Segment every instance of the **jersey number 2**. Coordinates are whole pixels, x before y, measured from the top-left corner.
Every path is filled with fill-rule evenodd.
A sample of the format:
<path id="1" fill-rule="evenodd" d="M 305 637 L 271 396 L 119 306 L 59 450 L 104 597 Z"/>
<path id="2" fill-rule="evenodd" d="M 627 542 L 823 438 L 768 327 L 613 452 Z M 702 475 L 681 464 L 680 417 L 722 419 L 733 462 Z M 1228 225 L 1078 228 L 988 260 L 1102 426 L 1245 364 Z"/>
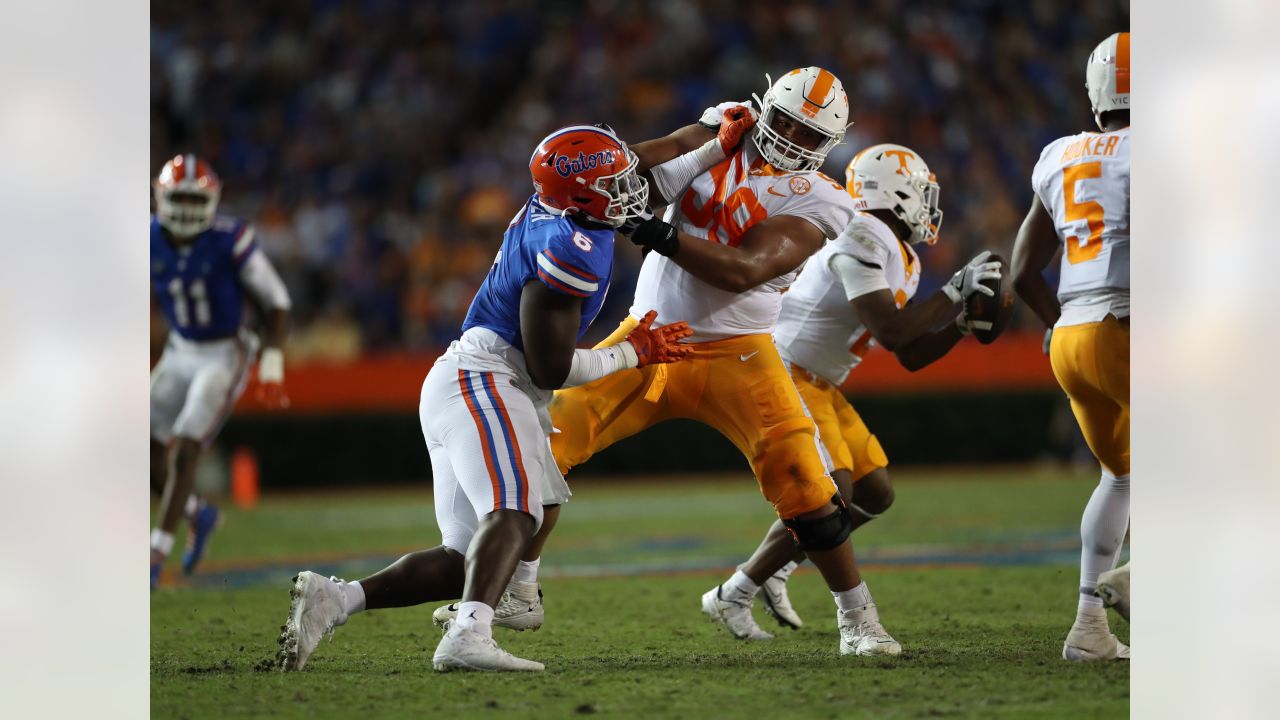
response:
<path id="1" fill-rule="evenodd" d="M 174 277 L 167 287 L 173 301 L 175 319 L 178 325 L 184 327 L 189 327 L 191 323 L 191 314 L 190 307 L 194 305 L 195 323 L 199 326 L 207 326 L 211 320 L 210 308 L 206 288 L 202 279 L 197 279 L 191 282 L 184 293 L 182 278 Z"/>
<path id="2" fill-rule="evenodd" d="M 1075 202 L 1075 190 L 1077 182 L 1087 179 L 1101 177 L 1101 162 L 1089 162 L 1063 168 L 1063 177 L 1065 221 L 1072 222 L 1083 219 L 1087 221 L 1089 235 L 1083 240 L 1076 236 L 1066 237 L 1066 254 L 1070 264 L 1077 264 L 1091 260 L 1101 253 L 1104 209 L 1097 201 Z"/>

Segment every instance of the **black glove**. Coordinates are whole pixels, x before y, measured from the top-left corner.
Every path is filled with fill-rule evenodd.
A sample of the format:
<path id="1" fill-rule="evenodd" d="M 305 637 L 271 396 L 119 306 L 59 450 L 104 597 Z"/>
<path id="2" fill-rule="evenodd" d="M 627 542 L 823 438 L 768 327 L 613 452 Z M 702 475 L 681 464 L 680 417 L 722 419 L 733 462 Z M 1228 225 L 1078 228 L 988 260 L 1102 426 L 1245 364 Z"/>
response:
<path id="1" fill-rule="evenodd" d="M 651 250 L 668 257 L 675 256 L 679 248 L 679 243 L 675 227 L 653 216 L 641 222 L 633 228 L 624 227 L 618 230 L 628 235 L 632 242 L 641 247 L 646 251 Z"/>

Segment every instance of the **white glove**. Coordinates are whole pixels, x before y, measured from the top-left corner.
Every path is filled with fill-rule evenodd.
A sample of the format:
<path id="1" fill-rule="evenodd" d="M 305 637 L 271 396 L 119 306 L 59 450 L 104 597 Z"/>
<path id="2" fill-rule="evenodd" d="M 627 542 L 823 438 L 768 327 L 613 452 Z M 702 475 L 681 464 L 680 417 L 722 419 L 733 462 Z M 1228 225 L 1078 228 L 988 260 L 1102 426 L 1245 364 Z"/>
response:
<path id="1" fill-rule="evenodd" d="M 1042 348 L 1044 355 L 1049 356 L 1051 352 L 1051 342 L 1053 331 L 1053 327 L 1049 327 L 1046 331 L 1043 338 Z"/>
<path id="2" fill-rule="evenodd" d="M 728 101 L 706 109 L 698 120 L 699 124 L 712 130 L 717 130 L 721 124 L 723 115 L 726 110 L 740 105 L 748 108 L 754 119 L 759 119 L 759 113 L 752 105 L 751 101 Z"/>
<path id="3" fill-rule="evenodd" d="M 980 292 L 988 296 L 994 296 L 994 291 L 980 284 L 984 280 L 1001 278 L 1001 263 L 997 261 L 985 262 L 987 258 L 991 255 L 991 251 L 984 251 L 972 259 L 967 265 L 953 275 L 949 282 L 942 287 L 942 291 L 953 303 L 958 304 L 962 302 L 975 292 Z"/>
<path id="4" fill-rule="evenodd" d="M 265 384 L 271 383 L 278 384 L 283 383 L 284 375 L 284 359 L 282 350 L 274 347 L 267 347 L 261 352 L 258 364 L 258 381 Z"/>

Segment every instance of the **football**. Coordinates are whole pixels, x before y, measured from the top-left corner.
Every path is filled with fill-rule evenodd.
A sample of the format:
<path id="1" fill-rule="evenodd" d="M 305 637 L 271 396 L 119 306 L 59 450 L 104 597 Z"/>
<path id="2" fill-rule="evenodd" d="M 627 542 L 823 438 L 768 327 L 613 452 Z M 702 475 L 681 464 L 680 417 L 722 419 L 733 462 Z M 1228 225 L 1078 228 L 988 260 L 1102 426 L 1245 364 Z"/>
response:
<path id="1" fill-rule="evenodd" d="M 994 296 L 974 292 L 966 301 L 966 314 L 973 336 L 983 344 L 990 344 L 999 337 L 1007 325 L 1011 315 L 1014 298 L 1012 292 L 1005 288 L 1004 278 L 1009 275 L 1009 265 L 1003 256 L 993 251 L 987 261 L 1000 261 L 1002 278 L 995 280 L 985 280 L 982 284 L 994 291 Z"/>

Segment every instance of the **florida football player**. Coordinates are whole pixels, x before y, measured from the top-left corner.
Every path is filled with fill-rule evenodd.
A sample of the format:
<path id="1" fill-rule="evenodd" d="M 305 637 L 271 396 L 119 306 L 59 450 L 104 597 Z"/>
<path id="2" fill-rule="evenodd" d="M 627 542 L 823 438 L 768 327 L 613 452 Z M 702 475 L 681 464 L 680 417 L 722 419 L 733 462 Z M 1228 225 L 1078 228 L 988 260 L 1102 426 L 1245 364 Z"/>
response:
<path id="1" fill-rule="evenodd" d="M 511 222 L 496 260 L 470 308 L 460 337 L 437 361 L 424 382 L 420 415 L 432 465 L 436 515 L 443 539 L 439 547 L 411 554 L 368 578 L 349 583 L 303 571 L 294 581 L 293 602 L 281 641 L 281 665 L 284 670 L 302 669 L 322 636 L 359 611 L 462 597 L 432 660 L 436 670 L 541 671 L 543 664 L 515 657 L 498 648 L 491 635 L 496 611 L 522 553 L 543 519 L 543 505 L 565 502 L 570 493 L 550 451 L 549 438 L 552 428 L 547 408 L 552 389 L 582 385 L 627 369 L 672 362 L 692 352 L 677 342 L 692 332 L 681 321 L 653 328 L 654 313 L 648 311 L 611 347 L 590 350 L 574 348 L 602 305 L 612 276 L 614 230 L 646 208 L 649 191 L 642 162 L 610 129 L 594 126 L 571 126 L 552 133 L 538 145 L 529 163 L 535 191 Z M 696 150 L 683 160 L 704 164 L 715 157 Z"/>
<path id="2" fill-rule="evenodd" d="M 245 387 L 251 362 L 258 357 L 258 377 L 264 401 L 276 407 L 287 403 L 283 390 L 283 344 L 287 335 L 290 299 L 283 281 L 255 242 L 253 227 L 238 219 L 216 214 L 222 184 L 212 168 L 193 154 L 178 155 L 165 164 L 153 185 L 156 210 L 150 225 L 151 286 L 170 329 L 164 352 L 152 372 L 150 389 L 151 481 L 153 492 L 162 493 L 158 523 L 151 533 L 151 588 L 157 587 L 164 561 L 173 548 L 177 523 L 186 515 L 191 533 L 181 567 L 186 574 L 194 571 L 218 522 L 219 510 L 193 493 L 196 464 L 202 449 L 212 441 Z M 243 326 L 243 304 L 246 297 L 262 308 L 265 342 L 259 357 L 259 338 Z"/>
<path id="3" fill-rule="evenodd" d="M 982 253 L 957 272 L 943 288 L 923 302 L 909 304 L 916 292 L 923 267 L 913 245 L 935 243 L 943 216 L 939 206 L 939 186 L 922 157 L 908 147 L 882 143 L 862 150 L 847 165 L 845 187 L 858 211 L 837 238 L 815 253 L 783 299 L 774 339 L 833 463 L 832 476 L 850 511 L 854 530 L 885 512 L 895 499 L 884 450 L 839 388 L 875 343 L 894 353 L 902 365 L 913 372 L 944 356 L 969 331 L 963 316 L 964 300 L 971 293 L 995 294 L 980 282 L 1000 277 L 1000 266 Z M 746 609 L 758 591 L 762 591 L 766 609 L 783 627 L 798 628 L 802 623 L 786 592 L 786 580 L 804 556 L 781 521 L 775 523 L 753 556 L 717 589 L 720 597 L 734 599 L 739 609 L 719 616 L 737 637 L 767 638 Z"/>
<path id="4" fill-rule="evenodd" d="M 849 539 L 853 516 L 827 471 L 815 428 L 772 340 L 782 298 L 804 262 L 848 225 L 854 214 L 853 202 L 841 185 L 818 171 L 828 152 L 841 141 L 850 122 L 848 99 L 838 78 L 823 68 L 807 67 L 788 72 L 757 99 L 761 110 L 750 141 L 723 161 L 696 176 L 686 190 L 662 198 L 671 201 L 664 221 L 652 217 L 631 231 L 631 240 L 649 251 L 641 271 L 631 316 L 602 346 L 620 341 L 647 308 L 657 309 L 659 324 L 687 317 L 692 331 L 692 358 L 675 365 L 619 373 L 592 384 L 559 393 L 551 409 L 557 433 L 551 440 L 556 459 L 564 473 L 617 441 L 671 417 L 687 417 L 714 427 L 731 440 L 750 462 L 762 492 L 799 546 L 820 570 L 836 602 L 840 654 L 898 655 L 902 648 L 883 627 L 868 587 L 860 576 Z M 741 622 L 750 618 L 749 603 L 714 589 L 703 596 L 703 611 L 751 637 L 761 632 Z"/>
<path id="5" fill-rule="evenodd" d="M 1064 643 L 1063 658 L 1075 661 L 1129 659 L 1130 650 L 1111 633 L 1102 598 L 1096 596 L 1100 576 L 1115 567 L 1128 528 L 1130 503 L 1129 364 L 1130 66 L 1130 33 L 1113 34 L 1096 47 L 1086 62 L 1086 89 L 1100 133 L 1088 131 L 1060 138 L 1045 147 L 1031 175 L 1034 198 L 1016 238 L 1012 264 L 1016 292 L 1050 328 L 1049 354 L 1054 374 L 1067 395 L 1086 441 L 1102 468 L 1100 481 L 1084 511 L 1081 525 L 1082 553 L 1077 617 Z M 1060 282 L 1056 296 L 1041 272 L 1061 247 Z M 1128 569 L 1124 568 L 1122 583 L 1107 583 L 1108 598 L 1128 609 Z M 1118 585 L 1124 588 L 1123 599 L 1115 591 Z"/>

